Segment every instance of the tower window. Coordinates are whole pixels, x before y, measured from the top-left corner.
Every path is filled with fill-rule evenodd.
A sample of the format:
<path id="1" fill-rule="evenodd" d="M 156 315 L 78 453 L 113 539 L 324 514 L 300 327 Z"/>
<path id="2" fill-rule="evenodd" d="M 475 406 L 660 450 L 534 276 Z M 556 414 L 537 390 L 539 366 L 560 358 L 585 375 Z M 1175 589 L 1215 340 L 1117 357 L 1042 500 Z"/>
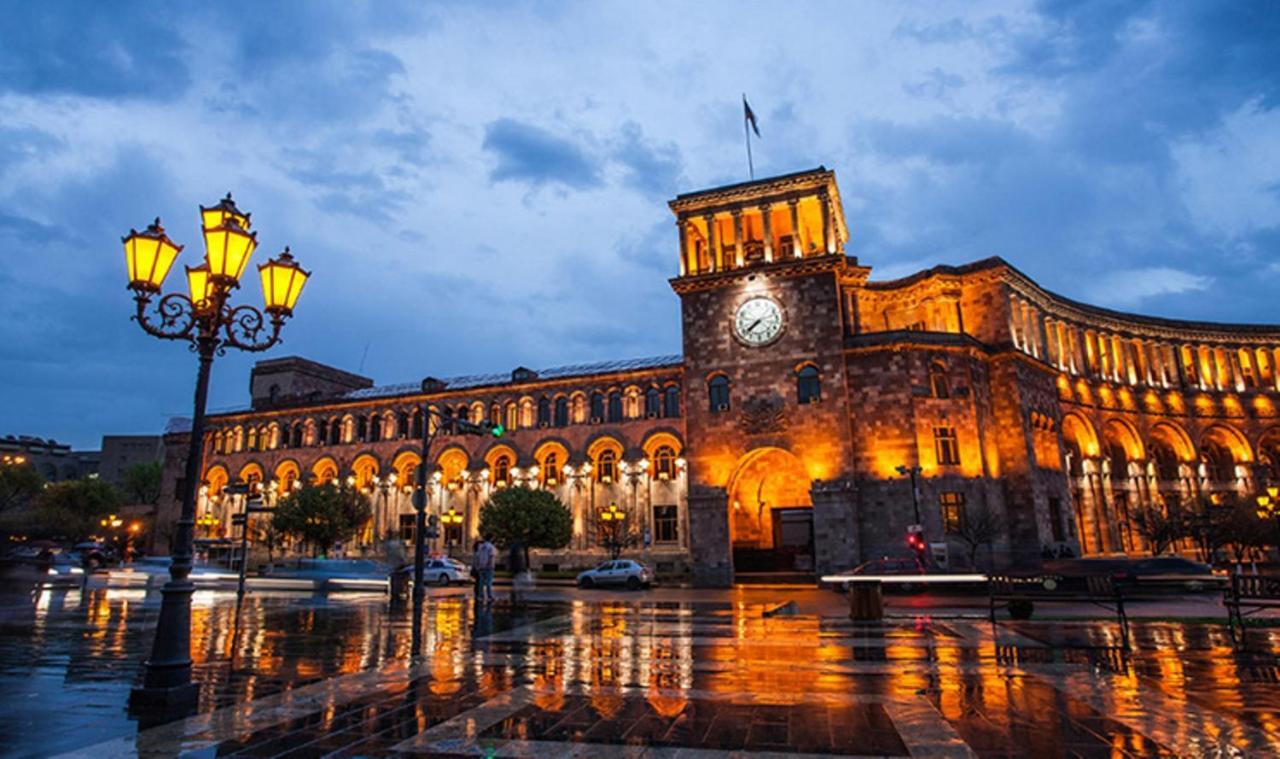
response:
<path id="1" fill-rule="evenodd" d="M 957 492 L 942 492 L 939 496 L 939 501 L 942 525 L 945 533 L 950 534 L 956 534 L 963 531 L 965 524 L 965 501 L 963 493 Z"/>
<path id="2" fill-rule="evenodd" d="M 796 373 L 797 391 L 797 399 L 799 404 L 809 404 L 820 400 L 821 394 L 820 376 L 817 367 L 811 364 L 807 364 L 799 369 Z"/>
<path id="3" fill-rule="evenodd" d="M 934 427 L 935 451 L 938 465 L 943 466 L 960 464 L 960 458 L 956 430 L 952 427 Z"/>
<path id="4" fill-rule="evenodd" d="M 730 387 L 728 378 L 724 375 L 716 375 L 708 383 L 709 408 L 712 413 L 716 413 L 729 410 L 730 404 Z"/>
<path id="5" fill-rule="evenodd" d="M 946 367 L 940 362 L 935 362 L 930 367 L 929 374 L 930 390 L 933 397 L 940 399 L 946 399 L 950 397 L 949 384 Z"/>

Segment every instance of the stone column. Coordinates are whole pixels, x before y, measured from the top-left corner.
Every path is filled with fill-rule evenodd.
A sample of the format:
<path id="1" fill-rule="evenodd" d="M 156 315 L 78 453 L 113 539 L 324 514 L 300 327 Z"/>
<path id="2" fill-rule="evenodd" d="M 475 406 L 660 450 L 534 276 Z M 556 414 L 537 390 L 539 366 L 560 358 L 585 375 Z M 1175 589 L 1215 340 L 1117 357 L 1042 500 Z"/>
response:
<path id="1" fill-rule="evenodd" d="M 763 249 L 764 259 L 766 263 L 773 261 L 773 243 L 771 217 L 771 203 L 762 203 L 759 208 L 762 218 L 763 242 Z"/>
<path id="2" fill-rule="evenodd" d="M 680 276 L 685 276 L 692 273 L 698 273 L 695 271 L 689 271 L 688 262 L 688 226 L 685 218 L 681 217 L 676 221 L 679 237 L 679 243 L 680 259 L 679 272 Z"/>
<path id="3" fill-rule="evenodd" d="M 798 208 L 799 200 L 794 198 L 787 201 L 789 209 L 792 231 L 792 243 L 793 247 L 792 254 L 794 258 L 801 258 L 804 254 L 803 242 L 800 230 Z"/>
<path id="4" fill-rule="evenodd" d="M 856 489 L 853 480 L 840 479 L 828 481 L 813 481 L 810 493 L 813 506 L 813 522 L 815 573 L 818 577 L 851 568 L 860 563 L 861 556 L 856 504 Z"/>
<path id="5" fill-rule="evenodd" d="M 1232 389 L 1242 393 L 1246 387 L 1244 376 L 1243 368 L 1239 359 L 1239 349 L 1235 347 L 1231 347 L 1227 349 L 1228 366 L 1229 366 L 1233 375 Z"/>
<path id="6" fill-rule="evenodd" d="M 831 200 L 828 192 L 824 190 L 819 193 L 820 208 L 822 223 L 823 243 L 820 249 L 827 254 L 833 254 L 836 250 L 836 243 L 834 229 L 834 215 L 831 210 Z"/>
<path id="7" fill-rule="evenodd" d="M 728 497 L 725 489 L 699 485 L 690 485 L 688 503 L 690 542 L 690 557 L 692 565 L 692 579 L 694 587 L 713 587 L 726 588 L 732 586 L 734 575 L 729 520 Z"/>
<path id="8" fill-rule="evenodd" d="M 731 213 L 733 222 L 734 240 L 734 268 L 741 268 L 744 264 L 743 231 L 742 209 L 734 209 Z"/>
<path id="9" fill-rule="evenodd" d="M 716 233 L 716 226 L 714 214 L 705 214 L 704 219 L 707 229 L 708 262 L 712 272 L 721 270 L 720 261 L 721 252 Z"/>

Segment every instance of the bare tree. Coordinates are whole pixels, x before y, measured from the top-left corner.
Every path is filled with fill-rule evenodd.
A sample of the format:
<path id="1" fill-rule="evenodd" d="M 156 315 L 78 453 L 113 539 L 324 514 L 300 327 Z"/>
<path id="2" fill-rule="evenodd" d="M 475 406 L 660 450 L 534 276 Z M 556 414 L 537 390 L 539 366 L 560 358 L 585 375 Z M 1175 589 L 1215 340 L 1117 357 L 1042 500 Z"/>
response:
<path id="1" fill-rule="evenodd" d="M 1186 535 L 1187 528 L 1185 519 L 1178 508 L 1166 510 L 1159 506 L 1152 504 L 1134 510 L 1131 514 L 1132 523 L 1135 530 L 1151 545 L 1153 554 L 1158 555 L 1165 553 L 1176 541 Z"/>
<path id="2" fill-rule="evenodd" d="M 976 568 L 976 556 L 980 547 L 984 545 L 990 547 L 996 538 L 1003 534 L 1005 527 L 1003 517 L 984 504 L 968 509 L 953 536 L 966 546 L 970 567 Z"/>

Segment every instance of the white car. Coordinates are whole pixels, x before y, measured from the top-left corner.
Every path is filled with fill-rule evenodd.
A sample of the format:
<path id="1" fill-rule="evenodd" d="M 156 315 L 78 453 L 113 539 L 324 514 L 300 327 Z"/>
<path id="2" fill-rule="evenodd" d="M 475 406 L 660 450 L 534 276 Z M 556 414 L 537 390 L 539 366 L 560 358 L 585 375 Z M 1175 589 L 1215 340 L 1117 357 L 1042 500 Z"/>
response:
<path id="1" fill-rule="evenodd" d="M 592 569 L 581 572 L 577 577 L 578 587 L 589 588 L 612 585 L 621 585 L 633 590 L 650 586 L 653 580 L 652 570 L 639 562 L 628 559 L 604 561 Z"/>
<path id="2" fill-rule="evenodd" d="M 447 586 L 453 583 L 465 582 L 470 580 L 470 571 L 467 566 L 452 558 L 429 558 L 425 561 L 424 578 L 426 583 Z"/>

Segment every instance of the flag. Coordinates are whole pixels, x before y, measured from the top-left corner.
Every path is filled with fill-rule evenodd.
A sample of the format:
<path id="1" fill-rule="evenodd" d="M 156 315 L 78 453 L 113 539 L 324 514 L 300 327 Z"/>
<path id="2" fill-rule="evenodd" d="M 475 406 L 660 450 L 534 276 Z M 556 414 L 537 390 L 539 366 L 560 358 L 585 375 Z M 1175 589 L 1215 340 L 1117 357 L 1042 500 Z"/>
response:
<path id="1" fill-rule="evenodd" d="M 743 98 L 744 116 L 745 121 L 749 124 L 752 130 L 758 138 L 761 136 L 758 127 L 755 115 L 748 103 L 744 94 Z"/>

